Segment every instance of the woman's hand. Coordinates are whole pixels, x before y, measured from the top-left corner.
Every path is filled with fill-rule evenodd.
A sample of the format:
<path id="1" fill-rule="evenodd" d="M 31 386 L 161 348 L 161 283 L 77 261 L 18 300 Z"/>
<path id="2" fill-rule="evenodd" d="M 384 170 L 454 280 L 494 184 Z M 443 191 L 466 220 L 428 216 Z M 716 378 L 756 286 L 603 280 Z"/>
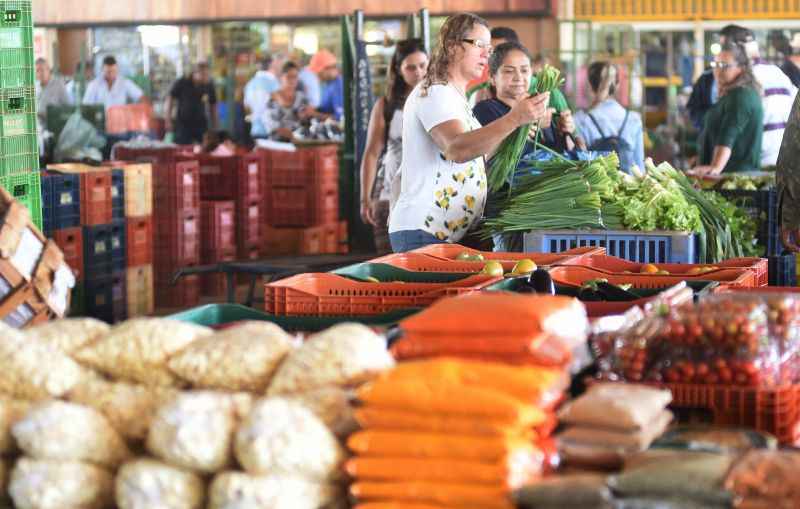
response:
<path id="1" fill-rule="evenodd" d="M 274 132 L 277 137 L 282 140 L 287 141 L 291 141 L 293 138 L 293 133 L 291 129 L 282 127 L 281 128 L 277 128 Z"/>
<path id="2" fill-rule="evenodd" d="M 547 106 L 549 102 L 549 92 L 522 99 L 512 109 L 510 113 L 516 121 L 517 125 L 523 125 L 538 122 L 547 116 L 548 112 Z"/>
<path id="3" fill-rule="evenodd" d="M 360 212 L 362 220 L 365 224 L 368 224 L 374 226 L 378 226 L 377 221 L 377 216 L 376 212 L 377 204 L 373 203 L 371 199 L 368 198 L 361 201 L 361 208 Z"/>
<path id="4" fill-rule="evenodd" d="M 566 110 L 561 112 L 559 116 L 558 127 L 561 132 L 565 134 L 573 134 L 575 131 L 575 126 L 574 119 L 570 110 Z"/>
<path id="5" fill-rule="evenodd" d="M 686 172 L 687 174 L 699 177 L 704 177 L 715 176 L 720 175 L 721 171 L 709 165 L 702 165 L 700 166 L 696 166 L 690 170 Z"/>

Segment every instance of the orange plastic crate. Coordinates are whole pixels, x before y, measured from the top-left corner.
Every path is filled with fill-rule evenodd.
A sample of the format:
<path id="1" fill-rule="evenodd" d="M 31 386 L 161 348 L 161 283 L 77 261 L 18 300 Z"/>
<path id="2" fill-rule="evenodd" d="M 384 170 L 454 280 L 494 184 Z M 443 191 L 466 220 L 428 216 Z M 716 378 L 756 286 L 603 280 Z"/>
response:
<path id="1" fill-rule="evenodd" d="M 686 279 L 709 280 L 707 276 L 715 274 L 718 270 L 713 271 L 702 274 L 687 274 L 691 269 L 697 267 L 719 267 L 719 270 L 730 269 L 751 270 L 756 276 L 757 286 L 766 286 L 768 282 L 768 260 L 760 258 L 736 258 L 713 264 L 677 264 L 661 263 L 653 264 L 659 269 L 668 271 L 672 275 L 679 275 Z M 558 265 L 577 265 L 587 267 L 610 274 L 620 274 L 626 271 L 639 275 L 644 264 L 606 255 L 583 256 L 580 260 L 565 262 Z"/>
<path id="2" fill-rule="evenodd" d="M 547 266 L 568 263 L 577 263 L 584 258 L 592 255 L 605 253 L 605 248 L 587 247 L 582 247 L 555 254 L 547 253 L 513 253 L 481 251 L 455 244 L 435 244 L 405 253 L 390 254 L 370 261 L 372 263 L 384 263 L 411 271 L 440 272 L 477 273 L 483 269 L 486 261 L 491 260 L 498 261 L 503 265 L 505 272 L 510 272 L 519 260 L 530 259 L 540 266 Z M 474 255 L 481 254 L 485 261 L 469 261 L 455 260 L 458 255 L 465 252 Z"/>
<path id="3" fill-rule="evenodd" d="M 721 286 L 744 287 L 757 288 L 756 274 L 752 271 L 736 269 L 722 269 L 695 277 L 680 275 L 621 274 L 610 273 L 587 267 L 573 265 L 554 267 L 550 269 L 550 275 L 557 284 L 577 286 L 582 286 L 585 282 L 598 279 L 606 279 L 609 283 L 617 285 L 624 284 L 632 284 L 634 288 L 659 288 L 672 286 L 682 281 L 689 279 L 704 281 L 717 281 Z"/>
<path id="4" fill-rule="evenodd" d="M 353 316 L 381 314 L 399 309 L 428 306 L 440 298 L 478 291 L 502 278 L 480 275 L 471 276 L 461 280 L 449 283 L 381 283 L 359 282 L 337 275 L 326 273 L 309 273 L 296 276 L 265 285 L 265 308 L 268 313 L 279 315 L 305 315 L 314 316 L 337 315 Z"/>

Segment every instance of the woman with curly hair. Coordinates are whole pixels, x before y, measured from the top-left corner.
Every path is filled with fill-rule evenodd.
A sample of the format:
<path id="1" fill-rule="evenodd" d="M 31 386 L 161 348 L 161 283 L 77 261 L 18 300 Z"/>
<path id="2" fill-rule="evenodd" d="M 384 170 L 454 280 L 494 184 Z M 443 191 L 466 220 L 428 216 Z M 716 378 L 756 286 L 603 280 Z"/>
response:
<path id="1" fill-rule="evenodd" d="M 483 127 L 474 116 L 466 96 L 466 84 L 482 75 L 492 51 L 488 22 L 473 14 L 463 13 L 449 17 L 439 33 L 438 44 L 431 59 L 427 77 L 409 94 L 403 114 L 403 142 L 400 195 L 390 214 L 389 231 L 392 248 L 395 252 L 403 252 L 434 243 L 459 242 L 482 215 L 487 195 L 487 182 L 484 160 L 495 152 L 504 139 L 518 127 L 546 117 L 549 93 L 521 99 L 508 114 Z"/>

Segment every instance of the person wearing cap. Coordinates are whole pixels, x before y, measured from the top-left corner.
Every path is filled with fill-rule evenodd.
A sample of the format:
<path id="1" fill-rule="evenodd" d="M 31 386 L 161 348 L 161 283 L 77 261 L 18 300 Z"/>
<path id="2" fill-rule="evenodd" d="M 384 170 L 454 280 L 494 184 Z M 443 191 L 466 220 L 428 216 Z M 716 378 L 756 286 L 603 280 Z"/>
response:
<path id="1" fill-rule="evenodd" d="M 267 138 L 268 134 L 261 118 L 264 112 L 272 94 L 280 88 L 280 84 L 276 75 L 273 71 L 273 67 L 281 65 L 279 58 L 274 58 L 270 55 L 266 55 L 261 61 L 259 66 L 260 68 L 253 77 L 246 85 L 244 89 L 244 104 L 251 117 L 251 136 L 254 138 Z"/>
<path id="2" fill-rule="evenodd" d="M 329 115 L 337 121 L 341 121 L 344 114 L 344 90 L 343 79 L 339 70 L 337 59 L 333 53 L 326 49 L 322 49 L 312 57 L 308 67 L 313 72 L 318 76 L 322 85 L 320 102 L 318 107 L 316 108 L 318 112 Z"/>
<path id="3" fill-rule="evenodd" d="M 217 100 L 214 88 L 211 83 L 208 63 L 202 62 L 195 66 L 191 75 L 178 79 L 173 86 L 166 101 L 165 113 L 166 121 L 166 131 L 175 133 L 175 143 L 184 145 L 201 143 L 205 134 L 209 128 L 216 128 L 217 121 L 216 106 Z M 175 106 L 177 106 L 177 115 L 175 115 Z"/>
<path id="4" fill-rule="evenodd" d="M 140 87 L 124 76 L 120 76 L 117 61 L 114 56 L 108 56 L 103 59 L 102 75 L 88 84 L 83 100 L 83 104 L 103 104 L 107 109 L 113 106 L 119 106 L 146 100 L 146 97 Z"/>

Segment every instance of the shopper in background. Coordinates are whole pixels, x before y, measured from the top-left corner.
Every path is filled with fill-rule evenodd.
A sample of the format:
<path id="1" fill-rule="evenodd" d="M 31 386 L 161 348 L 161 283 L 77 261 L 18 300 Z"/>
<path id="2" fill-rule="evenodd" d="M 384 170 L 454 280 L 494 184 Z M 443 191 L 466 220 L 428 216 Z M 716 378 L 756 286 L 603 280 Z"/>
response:
<path id="1" fill-rule="evenodd" d="M 294 131 L 306 121 L 313 117 L 321 118 L 320 114 L 311 107 L 306 96 L 298 87 L 299 80 L 298 76 L 300 70 L 298 64 L 288 60 L 283 66 L 280 78 L 281 88 L 273 93 L 262 116 L 262 121 L 270 139 L 282 141 L 292 141 Z"/>
<path id="2" fill-rule="evenodd" d="M 416 38 L 397 42 L 394 54 L 390 63 L 385 96 L 377 100 L 373 108 L 370 119 L 366 146 L 361 165 L 361 217 L 364 222 L 373 226 L 377 251 L 382 253 L 391 251 L 388 233 L 388 221 L 391 208 L 396 203 L 400 190 L 400 167 L 402 156 L 403 110 L 407 98 L 416 85 L 421 82 L 427 72 L 428 58 L 422 42 Z"/>
<path id="3" fill-rule="evenodd" d="M 698 176 L 718 175 L 724 171 L 729 172 L 756 171 L 760 169 L 764 113 L 760 95 L 761 88 L 753 73 L 752 67 L 743 45 L 727 41 L 713 62 L 714 76 L 719 86 L 720 99 L 706 115 L 704 129 L 699 138 L 699 153 L 700 165 L 689 172 Z"/>
<path id="4" fill-rule="evenodd" d="M 321 96 L 319 106 L 315 107 L 319 112 L 327 114 L 334 118 L 337 122 L 341 122 L 344 114 L 344 83 L 338 65 L 336 56 L 326 49 L 322 49 L 313 56 L 309 64 L 309 69 L 319 77 L 321 84 Z"/>
<path id="5" fill-rule="evenodd" d="M 277 59 L 274 60 L 272 56 L 268 55 L 263 58 L 259 64 L 259 69 L 253 77 L 246 85 L 244 89 L 244 104 L 247 112 L 250 116 L 251 120 L 251 128 L 250 133 L 253 138 L 267 138 L 268 134 L 263 124 L 262 117 L 268 102 L 272 94 L 280 88 L 280 83 L 273 71 L 273 64 Z"/>
<path id="6" fill-rule="evenodd" d="M 468 91 L 467 96 L 473 106 L 482 101 L 493 97 L 490 88 L 490 75 L 487 67 L 482 76 L 476 80 L 471 81 L 468 85 Z M 496 27 L 490 30 L 491 38 L 491 44 L 494 49 L 503 44 L 509 42 L 519 42 L 519 37 L 515 30 L 509 27 Z"/>
<path id="7" fill-rule="evenodd" d="M 37 102 L 37 114 L 41 125 L 46 129 L 47 123 L 47 112 L 48 106 L 65 106 L 70 104 L 69 98 L 64 81 L 61 77 L 53 75 L 47 60 L 40 58 L 35 61 L 35 73 L 36 77 L 35 90 Z"/>
<path id="8" fill-rule="evenodd" d="M 75 72 L 70 80 L 66 84 L 66 88 L 70 104 L 76 104 L 79 99 L 83 97 L 83 92 L 94 79 L 94 72 L 92 60 L 87 60 L 81 67 L 81 61 L 76 64 Z M 81 85 L 81 71 L 83 74 L 83 89 L 79 89 Z"/>
<path id="9" fill-rule="evenodd" d="M 298 74 L 299 82 L 298 87 L 304 94 L 308 100 L 311 107 L 316 108 L 319 106 L 321 99 L 321 83 L 319 78 L 316 73 L 309 68 L 310 59 L 302 50 L 298 50 L 295 60 L 301 68 Z"/>
<path id="10" fill-rule="evenodd" d="M 83 104 L 104 104 L 106 109 L 111 107 L 140 102 L 146 98 L 142 90 L 129 79 L 119 75 L 119 70 L 117 62 L 114 56 L 107 56 L 103 61 L 101 76 L 89 83 L 83 98 Z"/>
<path id="11" fill-rule="evenodd" d="M 466 96 L 467 83 L 483 74 L 492 50 L 488 25 L 485 20 L 473 14 L 463 13 L 449 17 L 441 28 L 426 78 L 409 94 L 403 114 L 403 150 L 401 166 L 401 189 L 397 202 L 391 211 L 389 229 L 392 247 L 395 252 L 403 252 L 434 243 L 459 242 L 482 215 L 486 200 L 487 186 L 484 157 L 494 153 L 505 138 L 518 127 L 536 120 L 546 113 L 549 94 L 543 94 L 520 101 L 510 113 L 483 128 L 475 118 Z"/>
<path id="12" fill-rule="evenodd" d="M 800 252 L 800 160 L 797 156 L 800 151 L 800 94 L 795 100 L 786 129 L 777 163 L 776 178 L 780 211 L 781 234 L 784 246 L 795 253 Z"/>
<path id="13" fill-rule="evenodd" d="M 165 112 L 166 130 L 175 133 L 175 143 L 185 145 L 202 142 L 205 134 L 210 128 L 215 130 L 217 123 L 217 114 L 216 110 L 217 98 L 210 76 L 208 63 L 202 62 L 195 65 L 191 75 L 181 78 L 174 83 L 166 100 Z M 177 105 L 177 115 L 174 114 Z"/>
<path id="14" fill-rule="evenodd" d="M 609 62 L 594 62 L 588 68 L 588 79 L 593 96 L 593 101 L 589 111 L 578 112 L 575 117 L 576 125 L 590 151 L 616 151 L 619 156 L 621 169 L 629 173 L 634 164 L 640 168 L 644 168 L 643 126 L 640 114 L 626 109 L 615 98 L 619 83 L 617 67 Z"/>

